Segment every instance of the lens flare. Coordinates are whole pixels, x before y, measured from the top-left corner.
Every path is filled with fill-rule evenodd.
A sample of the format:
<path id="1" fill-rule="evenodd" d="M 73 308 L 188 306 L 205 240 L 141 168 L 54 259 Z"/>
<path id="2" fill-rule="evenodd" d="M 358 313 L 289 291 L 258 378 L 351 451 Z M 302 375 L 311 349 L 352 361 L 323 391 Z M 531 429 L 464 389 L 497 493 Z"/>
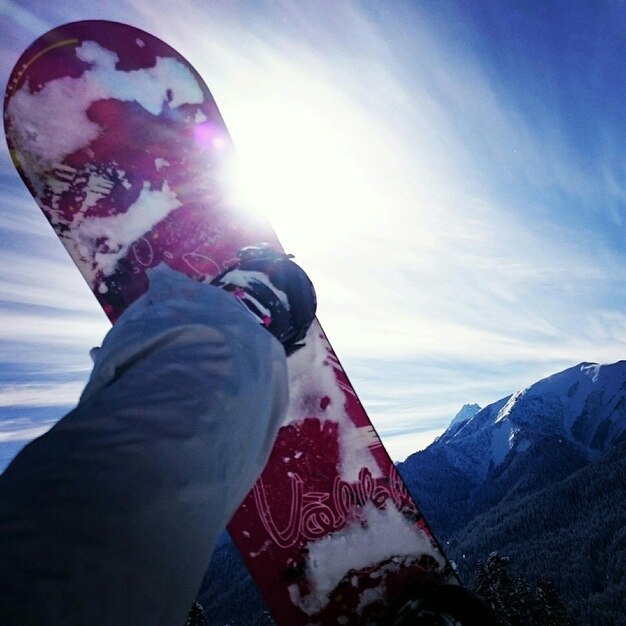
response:
<path id="1" fill-rule="evenodd" d="M 199 144 L 205 147 L 215 149 L 213 150 L 222 151 L 227 148 L 229 143 L 224 130 L 211 122 L 207 121 L 196 125 L 193 131 L 194 140 Z"/>

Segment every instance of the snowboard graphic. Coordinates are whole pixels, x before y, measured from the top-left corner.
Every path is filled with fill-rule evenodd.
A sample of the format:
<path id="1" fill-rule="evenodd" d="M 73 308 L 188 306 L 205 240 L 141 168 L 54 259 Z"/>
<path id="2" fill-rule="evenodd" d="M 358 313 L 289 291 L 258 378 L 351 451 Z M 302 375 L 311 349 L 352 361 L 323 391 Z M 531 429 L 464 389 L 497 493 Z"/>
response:
<path id="1" fill-rule="evenodd" d="M 179 53 L 158 39 L 131 26 L 105 21 L 82 21 L 62 26 L 41 37 L 24 52 L 11 75 L 4 101 L 5 132 L 15 167 L 112 322 L 149 287 L 149 269 L 163 263 L 197 281 L 209 280 L 232 264 L 240 247 L 263 241 L 281 249 L 269 223 L 232 201 L 229 171 L 234 148 L 217 106 L 201 77 Z M 279 626 L 381 623 L 383 613 L 409 586 L 459 582 L 391 462 L 318 322 L 313 323 L 305 347 L 289 359 L 292 398 L 287 422 L 282 428 L 267 467 L 229 525 L 229 530 Z"/>

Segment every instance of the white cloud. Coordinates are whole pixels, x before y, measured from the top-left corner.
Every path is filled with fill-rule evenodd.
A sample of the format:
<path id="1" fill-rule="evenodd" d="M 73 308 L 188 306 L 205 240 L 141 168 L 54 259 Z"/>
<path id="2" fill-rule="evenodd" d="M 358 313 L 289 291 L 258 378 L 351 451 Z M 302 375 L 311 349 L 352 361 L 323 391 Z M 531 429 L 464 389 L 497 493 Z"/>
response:
<path id="1" fill-rule="evenodd" d="M 64 310 L 71 310 L 77 314 L 82 313 L 89 314 L 93 319 L 104 318 L 86 283 L 69 257 L 58 260 L 44 256 L 44 249 L 34 256 L 12 252 L 2 252 L 2 268 L 0 268 L 0 295 L 5 302 Z"/>
<path id="2" fill-rule="evenodd" d="M 102 329 L 98 322 L 92 318 L 76 315 L 53 313 L 15 313 L 6 311 L 1 314 L 0 341 L 22 342 L 26 344 L 36 344 L 43 350 L 55 347 L 78 347 L 87 348 L 94 345 L 98 345 L 103 336 Z"/>
<path id="3" fill-rule="evenodd" d="M 40 424 L 23 427 L 15 430 L 6 430 L 6 426 L 3 422 L 3 429 L 0 433 L 0 444 L 11 442 L 27 442 L 43 434 L 49 430 L 53 423 Z M 5 468 L 0 467 L 0 471 Z"/>
<path id="4" fill-rule="evenodd" d="M 4 20 L 9 19 L 21 28 L 26 29 L 33 37 L 38 36 L 50 28 L 50 24 L 41 19 L 32 11 L 25 8 L 19 3 L 12 0 L 0 0 L 0 15 L 5 15 Z"/>
<path id="5" fill-rule="evenodd" d="M 410 455 L 416 452 L 424 449 L 434 441 L 434 439 L 442 434 L 443 429 L 438 428 L 412 433 L 408 433 L 404 432 L 398 435 L 383 435 L 381 438 L 386 449 L 394 462 L 403 461 Z"/>
<path id="6" fill-rule="evenodd" d="M 0 407 L 30 407 L 67 406 L 76 404 L 84 386 L 82 382 L 55 383 L 44 384 L 19 384 L 0 387 Z M 3 429 L 8 425 L 3 422 Z"/>

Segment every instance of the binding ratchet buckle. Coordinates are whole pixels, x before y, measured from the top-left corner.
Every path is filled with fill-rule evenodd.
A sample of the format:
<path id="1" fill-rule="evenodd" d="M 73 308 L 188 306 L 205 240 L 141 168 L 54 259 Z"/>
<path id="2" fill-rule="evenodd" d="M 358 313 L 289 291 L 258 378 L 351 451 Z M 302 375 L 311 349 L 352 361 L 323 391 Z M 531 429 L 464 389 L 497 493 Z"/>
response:
<path id="1" fill-rule="evenodd" d="M 295 255 L 279 252 L 274 249 L 267 243 L 260 243 L 252 245 L 246 246 L 242 248 L 237 252 L 237 256 L 240 262 L 259 261 L 277 261 L 286 260 L 294 258 Z"/>

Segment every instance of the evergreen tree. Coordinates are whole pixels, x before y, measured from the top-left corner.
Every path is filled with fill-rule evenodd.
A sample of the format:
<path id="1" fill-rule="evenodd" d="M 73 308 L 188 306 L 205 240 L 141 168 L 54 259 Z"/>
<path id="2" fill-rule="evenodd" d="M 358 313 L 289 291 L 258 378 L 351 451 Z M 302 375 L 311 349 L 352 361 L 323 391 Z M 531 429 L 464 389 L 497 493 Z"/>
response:
<path id="1" fill-rule="evenodd" d="M 572 623 L 568 616 L 566 608 L 553 585 L 550 581 L 544 580 L 539 580 L 537 587 L 536 595 L 537 601 L 537 606 L 541 609 L 542 613 L 539 617 L 539 623 L 559 626 L 563 625 L 566 626 Z"/>
<path id="2" fill-rule="evenodd" d="M 513 580 L 509 573 L 509 559 L 494 552 L 489 557 L 485 565 L 480 564 L 473 588 L 474 592 L 485 601 L 492 610 L 500 626 L 571 626 L 572 622 L 555 588 L 549 581 L 543 580 L 534 588 L 524 576 Z"/>
<path id="3" fill-rule="evenodd" d="M 497 553 L 491 553 L 485 565 L 480 563 L 473 590 L 491 609 L 501 626 L 513 626 L 514 622 L 510 620 L 509 609 L 513 595 L 513 585 L 508 572 L 508 558 L 502 557 Z"/>
<path id="4" fill-rule="evenodd" d="M 207 626 L 207 622 L 204 613 L 203 607 L 196 601 L 195 601 L 190 610 L 185 626 Z"/>

